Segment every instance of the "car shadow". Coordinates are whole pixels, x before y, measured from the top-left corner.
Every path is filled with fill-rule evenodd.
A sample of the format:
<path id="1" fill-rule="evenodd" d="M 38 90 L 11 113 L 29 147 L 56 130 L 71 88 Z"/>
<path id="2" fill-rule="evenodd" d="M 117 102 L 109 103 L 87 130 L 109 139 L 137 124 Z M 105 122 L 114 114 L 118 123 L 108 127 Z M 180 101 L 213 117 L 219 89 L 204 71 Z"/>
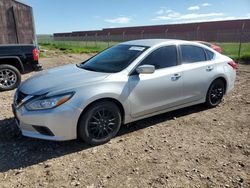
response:
<path id="1" fill-rule="evenodd" d="M 91 147 L 85 143 L 79 140 L 60 142 L 45 141 L 43 140 L 28 138 L 21 135 L 16 125 L 14 118 L 0 120 L 0 172 L 5 172 L 9 170 L 24 168 L 32 165 L 41 163 L 46 161 L 50 159 L 85 150 Z M 131 133 L 138 130 L 143 129 L 174 118 L 175 117 L 185 116 L 186 115 L 199 112 L 208 109 L 201 105 L 197 105 L 190 107 L 186 108 L 163 114 L 135 122 L 121 127 L 121 129 L 117 136 L 119 137 L 126 134 Z"/>
<path id="2" fill-rule="evenodd" d="M 158 115 L 154 116 L 144 119 L 137 121 L 121 127 L 121 128 L 117 136 L 121 136 L 125 134 L 131 133 L 138 130 L 153 126 L 160 123 L 170 120 L 180 117 L 188 115 L 193 113 L 197 113 L 209 109 L 204 105 L 201 104 L 189 107 L 173 111 Z"/>

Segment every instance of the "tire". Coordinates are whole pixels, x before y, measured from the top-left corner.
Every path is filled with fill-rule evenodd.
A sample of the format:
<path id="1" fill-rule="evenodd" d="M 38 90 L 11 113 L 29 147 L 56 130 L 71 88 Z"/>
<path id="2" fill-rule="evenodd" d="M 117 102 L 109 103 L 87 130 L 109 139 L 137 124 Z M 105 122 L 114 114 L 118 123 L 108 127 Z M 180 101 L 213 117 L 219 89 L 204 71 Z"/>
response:
<path id="1" fill-rule="evenodd" d="M 213 81 L 208 90 L 206 97 L 206 106 L 211 107 L 215 107 L 219 104 L 220 104 L 225 93 L 225 84 L 222 79 L 217 79 Z"/>
<path id="2" fill-rule="evenodd" d="M 91 145 L 98 145 L 103 144 L 107 142 L 114 137 L 115 137 L 119 130 L 121 125 L 121 113 L 118 107 L 115 103 L 108 101 L 102 101 L 104 102 L 99 102 L 95 103 L 88 108 L 87 110 L 80 118 L 78 126 L 78 134 L 82 140 Z"/>
<path id="3" fill-rule="evenodd" d="M 14 89 L 18 87 L 21 82 L 21 75 L 18 69 L 11 65 L 5 64 L 1 65 L 0 66 L 0 91 L 6 91 Z"/>

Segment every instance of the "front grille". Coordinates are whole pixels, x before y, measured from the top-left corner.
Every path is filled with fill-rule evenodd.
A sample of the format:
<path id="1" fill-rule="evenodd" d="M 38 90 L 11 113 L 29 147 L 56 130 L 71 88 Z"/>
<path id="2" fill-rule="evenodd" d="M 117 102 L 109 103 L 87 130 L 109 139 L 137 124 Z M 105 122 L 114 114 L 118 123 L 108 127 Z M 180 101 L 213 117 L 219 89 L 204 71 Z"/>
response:
<path id="1" fill-rule="evenodd" d="M 18 105 L 22 102 L 24 98 L 28 96 L 29 95 L 22 92 L 19 90 L 17 90 L 16 93 L 15 104 Z"/>

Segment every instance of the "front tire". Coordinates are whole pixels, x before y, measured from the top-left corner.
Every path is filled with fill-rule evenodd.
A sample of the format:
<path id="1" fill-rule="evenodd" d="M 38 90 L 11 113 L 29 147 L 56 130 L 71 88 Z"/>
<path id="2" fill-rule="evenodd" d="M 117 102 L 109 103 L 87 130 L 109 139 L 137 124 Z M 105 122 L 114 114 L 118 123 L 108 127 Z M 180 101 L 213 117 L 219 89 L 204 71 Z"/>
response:
<path id="1" fill-rule="evenodd" d="M 206 105 L 209 107 L 215 107 L 219 104 L 220 104 L 225 93 L 225 85 L 223 81 L 224 80 L 218 79 L 217 79 L 213 81 L 208 90 L 206 97 Z"/>
<path id="2" fill-rule="evenodd" d="M 121 124 L 121 113 L 119 109 L 115 103 L 108 101 L 101 101 L 103 102 L 99 102 L 95 103 L 88 108 L 86 112 L 82 115 L 79 121 L 78 129 L 78 133 L 81 139 L 91 145 L 98 145 L 103 144 L 107 142 L 115 136 L 118 132 L 120 128 Z"/>
<path id="3" fill-rule="evenodd" d="M 21 82 L 21 75 L 18 69 L 11 65 L 3 64 L 4 65 L 0 65 L 0 91 L 6 91 L 14 89 L 18 87 Z"/>

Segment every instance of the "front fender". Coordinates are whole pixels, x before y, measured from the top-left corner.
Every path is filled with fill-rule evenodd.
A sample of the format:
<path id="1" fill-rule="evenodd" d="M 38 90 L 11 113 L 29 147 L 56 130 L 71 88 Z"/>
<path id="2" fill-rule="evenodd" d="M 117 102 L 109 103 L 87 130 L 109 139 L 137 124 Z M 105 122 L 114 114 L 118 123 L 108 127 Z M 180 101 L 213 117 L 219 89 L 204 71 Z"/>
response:
<path id="1" fill-rule="evenodd" d="M 82 111 L 86 109 L 89 105 L 98 100 L 105 99 L 111 99 L 115 100 L 121 104 L 124 110 L 125 115 L 130 114 L 130 104 L 128 100 L 129 90 L 128 84 L 120 82 L 114 82 L 110 83 L 104 83 L 89 85 L 78 90 L 73 98 L 73 102 L 74 106 L 82 110 Z"/>

